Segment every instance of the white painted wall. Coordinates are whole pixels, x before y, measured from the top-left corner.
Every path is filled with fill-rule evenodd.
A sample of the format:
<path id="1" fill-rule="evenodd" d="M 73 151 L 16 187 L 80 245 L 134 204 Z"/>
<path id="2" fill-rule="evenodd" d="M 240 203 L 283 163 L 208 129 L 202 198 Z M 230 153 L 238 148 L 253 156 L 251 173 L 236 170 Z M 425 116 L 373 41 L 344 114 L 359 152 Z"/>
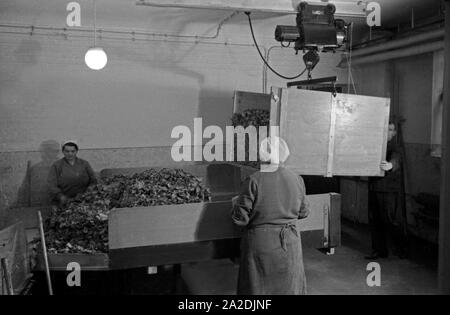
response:
<path id="1" fill-rule="evenodd" d="M 178 124 L 191 125 L 194 117 L 203 117 L 206 124 L 226 125 L 232 113 L 232 98 L 234 90 L 263 91 L 263 65 L 250 39 L 250 33 L 244 16 L 239 16 L 223 27 L 223 31 L 216 40 L 196 40 L 189 38 L 165 38 L 157 37 L 144 41 L 102 39 L 97 41 L 108 53 L 109 63 L 105 69 L 97 72 L 89 70 L 84 64 L 84 53 L 92 43 L 89 37 L 85 38 L 39 35 L 39 30 L 33 36 L 0 33 L 0 47 L 2 51 L 0 62 L 0 138 L 0 151 L 22 151 L 35 150 L 43 140 L 77 139 L 83 148 L 109 148 L 162 146 L 171 144 L 170 130 Z M 214 34 L 217 25 L 229 12 L 186 10 L 181 16 L 178 9 L 161 10 L 147 7 L 136 7 L 127 2 L 121 5 L 115 2 L 98 1 L 99 26 L 137 28 L 148 27 L 157 32 L 199 35 Z M 65 6 L 58 1 L 46 0 L 47 9 L 22 2 L 7 1 L 11 6 L 3 4 L 1 22 L 40 25 L 63 26 L 65 21 Z M 298 74 L 304 66 L 300 56 L 295 56 L 293 49 L 273 49 L 270 56 L 272 64 L 281 72 L 290 75 Z M 256 15 L 254 24 L 262 45 L 268 49 L 269 45 L 280 45 L 272 39 L 274 29 L 280 19 L 269 18 L 271 23 Z M 322 56 L 322 62 L 315 72 L 315 77 L 334 74 L 339 54 Z M 283 85 L 287 82 L 269 74 L 267 86 Z M 121 16 L 117 10 L 123 10 L 125 16 L 136 18 L 131 21 L 118 18 L 116 26 L 108 17 L 115 18 Z M 84 8 L 90 2 L 80 1 Z M 89 13 L 85 8 L 81 19 Z M 211 21 L 210 12 L 215 19 Z"/>
<path id="2" fill-rule="evenodd" d="M 406 179 L 407 206 L 410 226 L 412 231 L 425 238 L 434 241 L 429 231 L 422 231 L 417 228 L 414 216 L 420 206 L 411 198 L 419 193 L 439 195 L 440 191 L 440 159 L 431 156 L 432 105 L 433 69 L 433 54 L 425 54 L 408 58 L 399 59 L 388 62 L 362 65 L 355 68 L 354 72 L 358 93 L 375 96 L 392 97 L 392 106 L 398 103 L 400 116 L 405 119 L 403 125 L 403 133 L 405 145 L 406 163 Z M 358 203 L 359 207 L 344 207 L 343 212 L 344 217 L 360 222 L 367 223 L 367 191 L 352 189 L 354 195 L 346 198 L 351 202 Z M 344 189 L 349 192 L 355 183 L 350 183 Z"/>
<path id="3" fill-rule="evenodd" d="M 14 32 L 24 33 L 30 30 L 5 27 L 12 24 L 60 27 L 65 27 L 67 1 L 53 0 L 1 0 L 0 5 L 0 83 L 0 210 L 21 202 L 19 192 L 34 166 L 38 167 L 38 184 L 45 184 L 45 171 L 51 161 L 41 155 L 41 143 L 58 143 L 68 138 L 78 140 L 83 150 L 80 155 L 88 159 L 96 171 L 106 167 L 145 166 L 170 162 L 167 150 L 158 148 L 170 146 L 175 141 L 169 138 L 172 128 L 179 124 L 192 126 L 194 117 L 204 117 L 204 124 L 227 125 L 232 114 L 233 95 L 235 90 L 262 92 L 264 88 L 264 68 L 251 39 L 246 16 L 238 15 L 225 24 L 217 37 L 213 39 L 165 36 L 137 36 L 135 42 L 130 35 L 109 35 L 97 41 L 108 52 L 109 62 L 105 69 L 97 72 L 89 70 L 84 63 L 84 54 L 92 44 L 92 33 L 67 31 L 68 37 L 47 35 L 55 31 L 36 31 L 32 34 L 10 34 Z M 170 35 L 214 37 L 219 23 L 232 13 L 226 11 L 162 9 L 134 6 L 134 0 L 98 0 L 97 27 L 124 30 L 139 30 Z M 255 14 L 253 18 L 256 35 L 264 51 L 279 44 L 272 38 L 276 24 L 295 24 L 294 17 L 263 14 Z M 290 49 L 274 48 L 270 54 L 271 64 L 283 74 L 291 76 L 303 71 L 303 61 Z M 339 54 L 322 55 L 322 61 L 314 73 L 315 78 L 339 73 L 335 67 L 340 61 Z M 82 1 L 82 27 L 92 27 L 91 1 Z M 287 84 L 285 80 L 280 80 L 268 73 L 266 86 Z M 107 152 L 113 152 L 109 160 Z"/>

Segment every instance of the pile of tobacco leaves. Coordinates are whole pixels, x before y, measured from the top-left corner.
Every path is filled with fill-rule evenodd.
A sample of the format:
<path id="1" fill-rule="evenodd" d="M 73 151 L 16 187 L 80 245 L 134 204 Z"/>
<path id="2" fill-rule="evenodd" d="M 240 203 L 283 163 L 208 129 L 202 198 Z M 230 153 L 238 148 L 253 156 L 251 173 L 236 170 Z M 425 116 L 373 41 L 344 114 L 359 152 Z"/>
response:
<path id="1" fill-rule="evenodd" d="M 55 209 L 45 225 L 47 249 L 51 253 L 108 253 L 108 214 L 112 208 L 127 208 L 203 202 L 210 200 L 211 192 L 203 186 L 200 179 L 180 169 L 169 169 L 165 168 L 160 170 L 150 169 L 142 173 L 135 174 L 130 176 L 118 175 L 105 179 L 99 184 L 89 187 L 86 192 L 75 197 L 63 208 Z"/>
<path id="2" fill-rule="evenodd" d="M 270 124 L 270 111 L 258 109 L 249 109 L 239 113 L 235 113 L 231 119 L 233 127 L 241 126 L 245 128 L 249 126 L 253 126 L 256 128 L 258 135 L 258 144 L 260 140 L 259 137 L 259 127 L 262 126 L 268 127 Z M 245 161 L 238 161 L 237 158 L 236 145 L 235 148 L 235 161 L 240 164 L 256 168 L 260 168 L 259 153 L 257 161 L 249 161 L 248 135 L 246 137 Z M 235 139 L 236 142 L 236 136 Z"/>
<path id="3" fill-rule="evenodd" d="M 245 128 L 249 126 L 254 126 L 257 128 L 260 126 L 268 126 L 270 122 L 270 112 L 266 110 L 256 109 L 249 109 L 240 113 L 236 113 L 231 117 L 233 127 L 239 126 L 243 126 Z"/>

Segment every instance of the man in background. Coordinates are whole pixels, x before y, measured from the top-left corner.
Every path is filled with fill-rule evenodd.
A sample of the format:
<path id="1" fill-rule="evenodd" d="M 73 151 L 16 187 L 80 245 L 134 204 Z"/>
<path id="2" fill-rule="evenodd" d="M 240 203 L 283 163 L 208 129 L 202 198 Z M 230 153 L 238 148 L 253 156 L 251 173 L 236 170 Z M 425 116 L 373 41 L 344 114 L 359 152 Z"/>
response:
<path id="1" fill-rule="evenodd" d="M 389 243 L 392 243 L 398 257 L 404 258 L 407 254 L 405 237 L 403 229 L 404 224 L 403 220 L 401 199 L 402 181 L 402 157 L 397 145 L 396 140 L 397 132 L 395 123 L 389 123 L 387 153 L 386 157 L 387 161 L 383 161 L 380 166 L 382 170 L 386 172 L 385 177 L 374 177 L 369 179 L 369 223 L 371 228 L 372 244 L 372 253 L 365 258 L 375 260 L 379 258 L 387 258 L 389 254 Z"/>

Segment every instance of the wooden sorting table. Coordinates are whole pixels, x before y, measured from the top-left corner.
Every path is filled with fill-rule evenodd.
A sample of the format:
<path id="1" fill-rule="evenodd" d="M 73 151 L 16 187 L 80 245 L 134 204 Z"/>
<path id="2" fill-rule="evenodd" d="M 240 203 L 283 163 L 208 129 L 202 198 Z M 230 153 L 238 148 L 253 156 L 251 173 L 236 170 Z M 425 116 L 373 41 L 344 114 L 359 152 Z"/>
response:
<path id="1" fill-rule="evenodd" d="M 238 194 L 241 181 L 255 170 L 244 166 L 226 163 L 184 165 L 180 167 L 194 175 L 200 177 L 212 193 L 212 202 L 207 202 L 175 205 L 144 207 L 125 209 L 113 209 L 109 217 L 109 245 L 110 249 L 108 254 L 49 254 L 50 269 L 64 271 L 69 263 L 76 262 L 80 264 L 82 270 L 98 271 L 107 270 L 128 269 L 151 266 L 169 265 L 226 258 L 236 258 L 239 254 L 239 241 L 242 230 L 233 225 L 230 216 L 231 198 Z M 341 203 L 339 194 L 308 195 L 312 210 L 310 216 L 301 222 L 303 246 L 327 249 L 332 249 L 340 245 L 340 223 Z M 45 207 L 39 208 L 25 208 L 15 209 L 11 215 L 15 220 L 24 222 L 29 240 L 37 235 L 37 227 L 36 212 L 41 211 L 45 217 L 49 215 L 50 209 Z M 144 171 L 149 168 L 129 168 L 125 169 L 108 169 L 101 172 L 101 177 L 119 174 L 131 174 Z M 42 260 L 39 256 L 37 270 L 43 270 Z"/>

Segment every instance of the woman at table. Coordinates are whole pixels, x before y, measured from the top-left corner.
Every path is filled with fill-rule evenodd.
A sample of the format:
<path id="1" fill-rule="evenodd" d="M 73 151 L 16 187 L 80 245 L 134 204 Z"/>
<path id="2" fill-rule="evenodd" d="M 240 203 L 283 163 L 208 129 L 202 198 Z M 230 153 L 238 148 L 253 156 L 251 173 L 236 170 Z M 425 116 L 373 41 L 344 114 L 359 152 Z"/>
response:
<path id="1" fill-rule="evenodd" d="M 84 193 L 89 186 L 98 183 L 92 168 L 88 162 L 77 157 L 77 155 L 79 148 L 75 141 L 66 141 L 62 146 L 62 151 L 65 156 L 61 159 L 56 161 L 51 167 L 49 172 L 48 181 L 49 192 L 52 202 L 56 203 L 62 206 L 66 204 L 69 198 L 73 198 L 80 193 Z"/>
<path id="2" fill-rule="evenodd" d="M 289 150 L 285 141 L 273 136 L 272 141 L 271 152 L 279 152 L 279 154 L 269 154 L 261 148 L 261 160 L 270 161 L 270 165 L 264 165 L 261 170 L 253 174 L 244 182 L 240 194 L 233 203 L 232 219 L 236 225 L 245 227 L 245 231 L 241 241 L 241 256 L 237 294 L 242 295 L 293 295 L 306 294 L 306 283 L 303 262 L 301 239 L 298 222 L 309 215 L 309 204 L 306 199 L 304 182 L 302 178 L 282 165 L 287 159 L 289 155 Z M 279 142 L 279 150 L 274 150 Z"/>

